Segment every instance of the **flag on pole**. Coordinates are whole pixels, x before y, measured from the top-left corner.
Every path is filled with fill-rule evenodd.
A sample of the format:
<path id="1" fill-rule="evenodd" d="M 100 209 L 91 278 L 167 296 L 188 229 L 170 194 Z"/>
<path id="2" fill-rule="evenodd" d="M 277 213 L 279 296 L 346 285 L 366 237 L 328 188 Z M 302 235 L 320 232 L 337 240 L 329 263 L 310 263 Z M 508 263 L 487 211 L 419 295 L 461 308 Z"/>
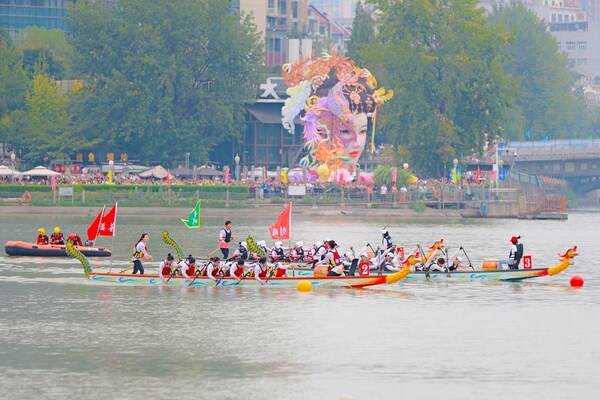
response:
<path id="1" fill-rule="evenodd" d="M 188 219 L 181 219 L 181 220 L 187 228 L 192 229 L 199 228 L 201 225 L 201 202 L 202 201 L 198 200 L 194 208 L 190 213 L 187 218 Z"/>
<path id="2" fill-rule="evenodd" d="M 280 214 L 274 224 L 268 228 L 269 233 L 273 240 L 290 240 L 291 228 L 291 215 L 292 203 L 290 202 L 286 207 Z"/>
<path id="3" fill-rule="evenodd" d="M 87 229 L 87 239 L 90 241 L 94 242 L 96 239 L 100 231 L 101 222 L 104 214 L 105 208 L 103 207 L 95 218 L 90 224 Z"/>
<path id="4" fill-rule="evenodd" d="M 115 204 L 108 213 L 104 214 L 100 223 L 100 227 L 98 235 L 101 236 L 112 236 L 112 237 L 116 236 L 116 227 L 117 209 L 118 203 Z"/>

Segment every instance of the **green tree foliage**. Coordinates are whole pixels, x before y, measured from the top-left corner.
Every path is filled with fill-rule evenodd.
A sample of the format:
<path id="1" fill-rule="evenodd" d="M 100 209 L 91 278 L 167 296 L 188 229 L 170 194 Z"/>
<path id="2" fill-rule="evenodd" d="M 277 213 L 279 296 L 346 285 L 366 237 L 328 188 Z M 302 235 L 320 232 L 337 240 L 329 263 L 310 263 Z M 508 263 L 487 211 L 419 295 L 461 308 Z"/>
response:
<path id="1" fill-rule="evenodd" d="M 369 9 L 364 6 L 360 0 L 356 7 L 355 17 L 353 21 L 351 39 L 348 45 L 348 56 L 360 64 L 362 60 L 360 53 L 361 49 L 366 45 L 371 44 L 375 39 L 375 23 L 372 15 Z"/>
<path id="2" fill-rule="evenodd" d="M 514 81 L 503 71 L 503 63 L 506 59 L 507 35 L 501 27 L 488 25 L 482 9 L 478 7 L 476 0 L 408 0 L 402 1 L 372 0 L 377 9 L 377 39 L 375 44 L 362 49 L 361 54 L 367 65 L 384 84 L 394 89 L 396 97 L 382 109 L 381 117 L 388 140 L 398 148 L 406 148 L 411 165 L 421 173 L 440 174 L 444 165 L 454 158 L 482 148 L 485 134 L 492 135 L 501 132 L 501 126 L 511 109 L 514 96 Z"/>
<path id="3" fill-rule="evenodd" d="M 510 33 L 511 43 L 509 49 L 511 57 L 504 62 L 505 70 L 518 80 L 519 91 L 516 100 L 516 108 L 512 118 L 507 121 L 506 132 L 512 138 L 523 139 L 525 131 L 530 139 L 541 139 L 547 136 L 554 137 L 570 137 L 584 129 L 583 118 L 584 102 L 582 96 L 572 90 L 575 84 L 575 78 L 568 68 L 566 55 L 560 51 L 556 39 L 550 34 L 545 23 L 522 4 L 516 3 L 497 9 L 490 17 L 490 23 Z"/>
<path id="4" fill-rule="evenodd" d="M 15 46 L 23 55 L 23 66 L 31 77 L 37 72 L 44 72 L 56 79 L 64 79 L 69 78 L 70 72 L 70 62 L 73 57 L 73 49 L 67 40 L 64 32 L 59 30 L 30 27 L 20 32 L 15 41 Z"/>
<path id="5" fill-rule="evenodd" d="M 193 160 L 204 161 L 210 149 L 227 139 L 237 136 L 244 121 L 243 103 L 255 95 L 255 88 L 250 84 L 257 81 L 263 57 L 255 27 L 249 18 L 242 19 L 231 14 L 228 3 L 220 0 L 187 0 L 160 2 L 149 0 L 121 0 L 116 13 L 99 1 L 78 1 L 71 10 L 69 19 L 76 55 L 73 67 L 88 83 L 74 98 L 73 119 L 75 130 L 79 137 L 94 136 L 102 139 L 107 148 L 127 152 L 131 158 L 147 161 L 169 162 L 190 151 Z"/>

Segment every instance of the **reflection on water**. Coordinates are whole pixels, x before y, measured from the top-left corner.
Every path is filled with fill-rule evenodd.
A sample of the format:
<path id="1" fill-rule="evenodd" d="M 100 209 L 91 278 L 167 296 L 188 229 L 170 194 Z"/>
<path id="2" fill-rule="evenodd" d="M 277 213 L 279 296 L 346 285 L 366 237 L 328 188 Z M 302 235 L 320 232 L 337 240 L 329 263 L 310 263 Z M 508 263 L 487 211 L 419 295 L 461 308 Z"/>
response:
<path id="1" fill-rule="evenodd" d="M 474 262 L 486 256 L 503 256 L 508 247 L 508 238 L 517 232 L 525 237 L 526 253 L 533 254 L 536 267 L 557 261 L 556 254 L 572 244 L 579 245 L 581 255 L 572 270 L 556 277 L 518 284 L 485 282 L 418 282 L 361 290 L 322 289 L 305 295 L 292 290 L 240 288 L 126 287 L 93 284 L 84 280 L 77 264 L 69 260 L 14 259 L 0 256 L 0 390 L 8 399 L 67 398 L 106 399 L 120 398 L 293 399 L 342 399 L 417 398 L 474 399 L 541 398 L 545 399 L 596 398 L 600 385 L 600 324 L 597 317 L 600 310 L 597 233 L 600 215 L 573 215 L 568 222 L 506 220 L 444 224 L 410 224 L 405 222 L 390 226 L 394 239 L 407 245 L 426 244 L 443 237 L 454 248 L 464 244 Z M 294 239 L 310 242 L 327 236 L 356 247 L 377 241 L 382 222 L 338 218 L 334 224 L 323 220 L 299 221 L 294 227 Z M 169 250 L 158 240 L 164 225 L 156 218 L 142 226 L 140 219 L 120 219 L 119 236 L 112 265 L 119 268 L 127 264 L 132 243 L 143 230 L 151 233 L 150 251 L 159 258 Z M 188 253 L 205 254 L 214 248 L 217 225 L 186 233 L 178 224 L 167 226 Z M 55 225 L 54 219 L 27 220 L 3 217 L 0 240 L 29 240 L 38 224 Z M 266 222 L 247 219 L 239 221 L 234 232 L 264 237 Z M 85 228 L 86 218 L 72 217 L 61 222 L 64 230 Z M 582 290 L 568 288 L 568 278 L 575 272 L 587 279 Z M 93 265 L 109 267 L 111 260 L 97 260 Z"/>

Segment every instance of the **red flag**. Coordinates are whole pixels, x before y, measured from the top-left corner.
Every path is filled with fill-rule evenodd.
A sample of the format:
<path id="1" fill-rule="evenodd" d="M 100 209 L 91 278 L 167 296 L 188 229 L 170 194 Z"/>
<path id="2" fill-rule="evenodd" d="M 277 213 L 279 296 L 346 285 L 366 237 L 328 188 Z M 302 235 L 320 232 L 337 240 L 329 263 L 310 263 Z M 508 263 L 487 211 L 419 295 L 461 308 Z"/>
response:
<path id="1" fill-rule="evenodd" d="M 112 237 L 116 236 L 116 226 L 117 208 L 117 204 L 115 204 L 108 213 L 104 214 L 100 224 L 99 236 L 112 236 Z"/>
<path id="2" fill-rule="evenodd" d="M 87 229 L 87 236 L 88 240 L 93 241 L 95 241 L 99 233 L 101 224 L 101 221 L 104 214 L 104 206 L 103 208 L 95 218 L 90 224 Z"/>
<path id="3" fill-rule="evenodd" d="M 282 211 L 277 219 L 274 224 L 270 227 L 268 229 L 270 235 L 273 240 L 290 240 L 291 222 L 291 211 L 292 203 L 289 203 L 286 208 Z"/>

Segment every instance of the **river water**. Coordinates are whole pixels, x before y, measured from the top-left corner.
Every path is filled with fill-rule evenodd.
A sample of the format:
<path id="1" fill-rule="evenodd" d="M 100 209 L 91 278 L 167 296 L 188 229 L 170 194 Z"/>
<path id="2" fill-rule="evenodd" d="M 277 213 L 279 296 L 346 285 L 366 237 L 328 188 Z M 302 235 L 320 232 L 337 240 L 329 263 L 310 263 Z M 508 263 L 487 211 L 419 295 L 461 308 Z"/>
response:
<path id="1" fill-rule="evenodd" d="M 444 238 L 452 249 L 464 245 L 475 265 L 484 257 L 505 257 L 512 234 L 521 234 L 536 267 L 556 262 L 557 254 L 576 244 L 581 252 L 574 265 L 563 274 L 526 283 L 499 283 L 411 282 L 383 288 L 359 290 L 323 289 L 304 294 L 287 289 L 126 287 L 94 284 L 86 281 L 75 261 L 0 257 L 0 399 L 393 399 L 404 398 L 427 399 L 597 399 L 600 394 L 600 252 L 598 245 L 600 214 L 573 214 L 568 221 L 466 220 L 457 222 L 410 222 L 381 218 L 367 222 L 348 216 L 294 220 L 293 237 L 306 243 L 327 237 L 357 248 L 378 240 L 380 228 L 387 223 L 395 241 L 410 247 Z M 143 216 L 119 218 L 113 270 L 126 265 L 133 243 L 142 231 L 151 233 L 150 253 L 162 258 L 169 249 L 159 241 L 161 229 L 168 228 L 186 251 L 205 255 L 215 247 L 220 220 L 208 219 L 201 230 L 186 231 L 176 219 Z M 35 215 L 0 217 L 0 240 L 32 240 L 39 225 L 49 230 L 56 224 L 83 232 L 90 218 L 82 216 L 59 217 Z M 247 217 L 234 219 L 234 233 L 264 238 L 269 221 Z M 570 289 L 569 278 L 577 272 L 587 280 L 583 289 Z M 93 261 L 95 267 L 110 267 L 111 261 Z"/>

